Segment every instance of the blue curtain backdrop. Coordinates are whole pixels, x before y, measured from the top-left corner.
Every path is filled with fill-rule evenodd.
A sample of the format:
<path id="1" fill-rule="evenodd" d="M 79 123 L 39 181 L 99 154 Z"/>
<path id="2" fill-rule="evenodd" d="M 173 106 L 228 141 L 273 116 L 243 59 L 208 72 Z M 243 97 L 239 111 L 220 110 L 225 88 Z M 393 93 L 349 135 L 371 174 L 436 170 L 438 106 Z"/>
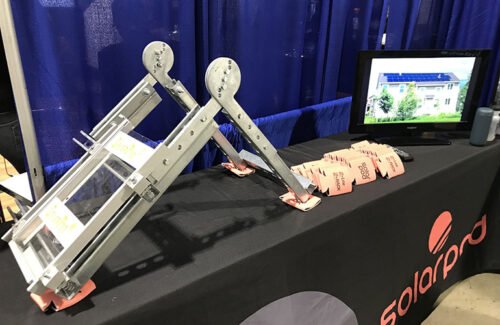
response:
<path id="1" fill-rule="evenodd" d="M 500 1 L 494 0 L 388 0 L 389 13 L 387 27 L 386 49 L 491 49 L 492 51 L 483 89 L 481 94 L 480 105 L 489 105 L 494 85 L 494 81 L 500 61 Z"/>
<path id="2" fill-rule="evenodd" d="M 78 158 L 82 153 L 71 140 L 80 130 L 89 131 L 146 73 L 141 62 L 141 53 L 146 44 L 154 40 L 164 40 L 174 49 L 175 61 L 171 75 L 182 82 L 202 105 L 209 99 L 204 84 L 205 69 L 212 60 L 220 56 L 233 57 L 242 69 L 242 82 L 237 99 L 275 145 L 279 147 L 346 130 L 350 100 L 337 103 L 335 99 L 351 95 L 355 76 L 356 52 L 361 49 L 379 49 L 388 16 L 386 48 L 494 48 L 493 57 L 496 65 L 491 64 L 488 77 L 491 82 L 499 57 L 499 2 L 494 0 L 404 0 L 86 0 L 11 0 L 19 43 L 42 161 L 48 175 L 58 169 L 52 165 Z M 185 113 L 159 88 L 164 100 L 136 130 L 154 140 L 164 139 Z M 221 154 L 209 143 L 188 167 L 186 171 L 206 167 L 221 161 Z M 217 118 L 224 132 L 236 147 L 242 148 L 241 138 L 222 116 Z M 484 89 L 483 104 L 491 91 Z M 326 115 L 325 109 L 333 110 Z"/>
<path id="3" fill-rule="evenodd" d="M 341 72 L 347 75 L 346 89 L 350 89 L 355 67 L 356 50 L 376 44 L 382 0 L 363 1 L 359 0 L 168 0 L 24 0 L 11 1 L 43 165 L 48 166 L 79 157 L 83 153 L 71 140 L 80 130 L 89 131 L 146 73 L 141 62 L 142 49 L 152 40 L 164 40 L 174 49 L 175 61 L 171 75 L 182 82 L 202 105 L 209 99 L 203 81 L 206 68 L 213 59 L 222 56 L 233 57 L 242 69 L 242 85 L 236 97 L 252 118 L 261 118 L 264 132 L 278 148 L 294 142 L 312 139 L 327 130 L 328 134 L 344 131 L 347 127 L 348 111 L 337 114 L 342 121 L 324 121 L 330 123 L 321 130 L 316 129 L 308 114 L 297 118 L 297 126 L 282 122 L 289 116 L 278 114 L 320 103 L 337 98 L 338 85 L 342 84 Z M 150 116 L 136 130 L 154 140 L 164 139 L 185 114 L 167 95 Z M 223 158 L 207 148 L 187 169 L 207 167 Z M 241 138 L 235 135 L 231 126 L 227 125 L 225 130 L 237 147 Z M 287 132 L 294 133 L 284 143 L 282 135 Z M 222 117 L 216 117 L 221 124 L 227 121 Z"/>

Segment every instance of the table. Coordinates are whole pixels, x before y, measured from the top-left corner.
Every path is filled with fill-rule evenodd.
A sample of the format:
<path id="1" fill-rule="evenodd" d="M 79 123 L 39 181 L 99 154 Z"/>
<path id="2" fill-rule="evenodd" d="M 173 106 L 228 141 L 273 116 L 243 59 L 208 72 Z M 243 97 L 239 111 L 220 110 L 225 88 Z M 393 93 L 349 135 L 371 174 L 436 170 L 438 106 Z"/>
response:
<path id="1" fill-rule="evenodd" d="M 269 303 L 292 294 L 313 292 L 337 298 L 354 312 L 359 324 L 391 324 L 394 319 L 400 324 L 416 324 L 425 318 L 437 296 L 452 284 L 473 274 L 500 269 L 500 193 L 499 188 L 500 142 L 484 147 L 471 147 L 466 139 L 456 139 L 451 146 L 401 147 L 415 156 L 414 162 L 405 163 L 406 173 L 390 180 L 382 179 L 355 187 L 353 193 L 335 197 L 325 197 L 319 206 L 306 214 L 282 203 L 277 197 L 285 191 L 279 184 L 259 174 L 240 179 L 219 166 L 180 177 L 118 248 L 94 277 L 98 289 L 85 300 L 63 312 L 44 314 L 33 304 L 25 291 L 26 285 L 10 251 L 6 249 L 0 251 L 0 315 L 3 324 L 136 324 L 142 321 L 148 324 L 238 324 Z M 348 134 L 340 134 L 289 147 L 279 151 L 286 161 L 293 164 L 320 158 L 323 153 L 351 145 Z M 440 237 L 439 228 L 444 226 L 445 217 L 437 218 L 448 210 L 452 220 L 448 237 Z M 437 246 L 428 244 L 431 231 L 434 239 L 441 239 L 441 249 L 433 254 Z"/>

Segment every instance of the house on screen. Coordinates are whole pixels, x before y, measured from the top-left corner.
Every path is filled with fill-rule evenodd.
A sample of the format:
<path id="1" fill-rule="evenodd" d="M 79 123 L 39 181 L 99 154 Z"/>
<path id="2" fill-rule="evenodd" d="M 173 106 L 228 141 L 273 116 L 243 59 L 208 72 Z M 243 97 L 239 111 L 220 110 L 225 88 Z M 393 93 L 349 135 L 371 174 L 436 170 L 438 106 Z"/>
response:
<path id="1" fill-rule="evenodd" d="M 378 118 L 389 117 L 395 116 L 398 104 L 406 94 L 408 87 L 411 82 L 415 83 L 416 94 L 419 99 L 418 107 L 413 116 L 428 115 L 437 115 L 443 113 L 455 113 L 460 86 L 460 80 L 453 72 L 439 72 L 435 73 L 379 73 L 376 91 L 378 97 L 384 88 L 392 95 L 394 99 L 393 110 L 387 114 L 382 111 L 378 105 L 377 101 L 371 99 L 367 106 L 370 106 L 371 116 Z"/>

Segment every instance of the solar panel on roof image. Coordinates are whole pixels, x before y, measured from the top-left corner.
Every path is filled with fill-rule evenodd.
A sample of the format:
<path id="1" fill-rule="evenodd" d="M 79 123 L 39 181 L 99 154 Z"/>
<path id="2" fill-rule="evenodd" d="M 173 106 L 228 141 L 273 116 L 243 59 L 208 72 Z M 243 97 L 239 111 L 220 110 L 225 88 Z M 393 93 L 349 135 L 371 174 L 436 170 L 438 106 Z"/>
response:
<path id="1" fill-rule="evenodd" d="M 468 84 L 474 63 L 475 58 L 449 58 L 387 58 L 373 59 L 371 68 L 365 115 L 365 124 L 382 123 L 413 123 L 456 122 L 461 120 L 463 106 L 468 88 Z"/>

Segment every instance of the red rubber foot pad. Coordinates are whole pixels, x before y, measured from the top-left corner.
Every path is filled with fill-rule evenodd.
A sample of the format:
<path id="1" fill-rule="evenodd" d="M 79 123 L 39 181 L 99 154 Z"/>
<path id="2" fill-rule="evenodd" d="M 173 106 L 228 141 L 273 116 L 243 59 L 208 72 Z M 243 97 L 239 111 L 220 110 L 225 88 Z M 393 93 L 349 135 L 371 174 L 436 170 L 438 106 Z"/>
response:
<path id="1" fill-rule="evenodd" d="M 279 197 L 285 203 L 289 205 L 302 211 L 308 211 L 315 207 L 321 202 L 321 198 L 311 195 L 308 201 L 304 203 L 298 201 L 293 193 L 289 192 Z"/>
<path id="2" fill-rule="evenodd" d="M 56 295 L 52 289 L 48 289 L 41 295 L 32 294 L 30 295 L 33 300 L 39 307 L 42 311 L 46 311 L 51 306 L 55 311 L 59 311 L 69 307 L 77 303 L 83 299 L 88 295 L 96 288 L 95 283 L 90 279 L 71 300 L 68 300 Z"/>
<path id="3" fill-rule="evenodd" d="M 252 174 L 256 171 L 253 168 L 247 167 L 243 170 L 239 170 L 234 164 L 230 163 L 222 163 L 222 166 L 234 173 L 236 175 L 240 177 L 244 177 Z"/>

